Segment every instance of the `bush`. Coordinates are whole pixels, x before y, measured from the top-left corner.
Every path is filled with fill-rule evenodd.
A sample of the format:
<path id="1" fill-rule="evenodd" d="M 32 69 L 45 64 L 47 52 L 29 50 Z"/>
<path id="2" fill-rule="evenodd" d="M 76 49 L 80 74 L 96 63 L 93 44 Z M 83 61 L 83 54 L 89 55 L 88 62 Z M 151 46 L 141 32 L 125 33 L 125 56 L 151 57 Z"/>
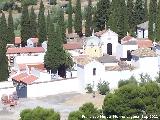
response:
<path id="1" fill-rule="evenodd" d="M 45 109 L 41 107 L 38 107 L 32 110 L 33 109 L 27 109 L 23 110 L 20 114 L 20 120 L 60 120 L 60 116 L 59 113 L 56 112 L 52 109 Z"/>
<path id="2" fill-rule="evenodd" d="M 57 0 L 48 0 L 50 5 L 56 5 L 57 4 Z"/>
<path id="3" fill-rule="evenodd" d="M 109 87 L 109 83 L 104 81 L 101 83 L 102 82 L 98 83 L 98 90 L 101 95 L 105 95 L 110 91 Z"/>
<path id="4" fill-rule="evenodd" d="M 133 84 L 137 85 L 137 82 L 134 76 L 132 76 L 127 80 L 120 80 L 118 83 L 118 88 L 119 88 L 125 85 L 132 84 Z"/>
<path id="5" fill-rule="evenodd" d="M 87 84 L 87 87 L 85 88 L 87 91 L 87 93 L 92 93 L 93 91 L 92 85 L 91 84 Z"/>

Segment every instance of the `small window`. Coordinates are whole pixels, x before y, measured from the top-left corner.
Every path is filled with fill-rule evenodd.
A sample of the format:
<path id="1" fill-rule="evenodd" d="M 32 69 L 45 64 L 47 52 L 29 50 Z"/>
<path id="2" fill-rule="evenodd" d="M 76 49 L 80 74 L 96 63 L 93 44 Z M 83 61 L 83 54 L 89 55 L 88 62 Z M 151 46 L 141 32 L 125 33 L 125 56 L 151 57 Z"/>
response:
<path id="1" fill-rule="evenodd" d="M 96 53 L 96 50 L 95 51 Z"/>
<path id="2" fill-rule="evenodd" d="M 96 75 L 96 68 L 93 68 L 93 75 Z"/>

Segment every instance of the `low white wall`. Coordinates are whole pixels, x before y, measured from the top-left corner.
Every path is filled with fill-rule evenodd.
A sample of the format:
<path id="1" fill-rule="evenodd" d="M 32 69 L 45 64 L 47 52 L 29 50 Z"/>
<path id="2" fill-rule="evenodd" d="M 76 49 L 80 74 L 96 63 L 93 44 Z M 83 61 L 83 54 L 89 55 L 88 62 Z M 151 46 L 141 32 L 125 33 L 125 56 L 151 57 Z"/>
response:
<path id="1" fill-rule="evenodd" d="M 75 79 L 58 80 L 57 81 L 42 83 L 35 84 L 29 85 L 27 87 L 27 97 L 41 97 L 49 95 L 53 95 L 66 92 L 81 92 L 82 90 L 81 85 L 82 87 L 80 80 L 79 81 L 76 77 Z"/>
<path id="2" fill-rule="evenodd" d="M 4 94 L 10 95 L 11 94 L 16 91 L 16 89 L 13 85 L 13 82 L 10 82 L 6 81 L 4 82 L 0 82 L 0 97 Z"/>

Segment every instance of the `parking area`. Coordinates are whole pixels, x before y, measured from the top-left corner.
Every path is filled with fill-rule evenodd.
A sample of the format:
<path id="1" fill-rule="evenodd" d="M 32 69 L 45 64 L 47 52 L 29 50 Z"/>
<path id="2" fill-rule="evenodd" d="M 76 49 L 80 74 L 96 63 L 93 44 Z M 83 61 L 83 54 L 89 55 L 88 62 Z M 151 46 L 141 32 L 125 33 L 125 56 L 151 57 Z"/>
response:
<path id="1" fill-rule="evenodd" d="M 40 106 L 46 108 L 53 108 L 53 109 L 61 114 L 61 120 L 67 120 L 68 114 L 73 111 L 78 110 L 79 107 L 83 104 L 87 102 L 91 102 L 95 104 L 95 106 L 100 108 L 103 103 L 104 96 L 102 96 L 98 94 L 97 93 L 95 98 L 92 97 L 92 94 L 83 94 L 77 93 L 71 92 L 73 93 L 66 93 L 50 96 L 43 97 L 39 98 L 32 98 L 22 99 L 18 100 L 18 104 L 14 107 L 10 109 L 10 107 L 4 106 L 1 102 L 0 107 L 0 120 L 18 120 L 19 118 L 19 114 L 23 109 L 30 108 L 34 108 L 38 106 Z M 7 109 L 4 109 L 5 108 Z"/>

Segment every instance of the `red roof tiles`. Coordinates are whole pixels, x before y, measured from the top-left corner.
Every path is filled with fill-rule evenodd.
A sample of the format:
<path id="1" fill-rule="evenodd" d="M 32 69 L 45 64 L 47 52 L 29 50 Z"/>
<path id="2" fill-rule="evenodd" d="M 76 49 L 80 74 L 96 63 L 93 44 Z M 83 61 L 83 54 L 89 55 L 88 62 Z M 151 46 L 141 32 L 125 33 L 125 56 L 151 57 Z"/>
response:
<path id="1" fill-rule="evenodd" d="M 31 41 L 34 43 L 38 43 L 39 39 L 37 38 L 31 38 Z"/>
<path id="2" fill-rule="evenodd" d="M 26 47 L 23 47 L 19 48 L 8 48 L 7 50 L 7 54 L 11 54 L 24 53 L 44 53 L 45 51 L 43 47 L 32 47 L 34 48 Z"/>
<path id="3" fill-rule="evenodd" d="M 19 70 L 21 71 L 26 70 L 26 64 L 18 64 Z"/>
<path id="4" fill-rule="evenodd" d="M 128 35 L 123 38 L 121 40 L 122 44 L 124 42 L 126 42 L 130 41 L 133 37 L 129 35 Z"/>
<path id="5" fill-rule="evenodd" d="M 153 46 L 152 43 L 152 41 L 148 39 L 141 39 L 143 40 L 139 39 L 137 42 L 139 48 L 149 48 Z"/>
<path id="6" fill-rule="evenodd" d="M 81 49 L 82 47 L 81 43 L 79 42 L 70 42 L 72 43 L 63 44 L 64 49 L 68 50 Z"/>
<path id="7" fill-rule="evenodd" d="M 21 44 L 21 37 L 15 37 L 15 44 Z"/>
<path id="8" fill-rule="evenodd" d="M 37 77 L 32 75 L 28 75 L 27 73 L 22 73 L 12 78 L 13 79 L 19 82 L 24 82 L 22 83 L 30 84 L 34 81 L 38 79 Z"/>

